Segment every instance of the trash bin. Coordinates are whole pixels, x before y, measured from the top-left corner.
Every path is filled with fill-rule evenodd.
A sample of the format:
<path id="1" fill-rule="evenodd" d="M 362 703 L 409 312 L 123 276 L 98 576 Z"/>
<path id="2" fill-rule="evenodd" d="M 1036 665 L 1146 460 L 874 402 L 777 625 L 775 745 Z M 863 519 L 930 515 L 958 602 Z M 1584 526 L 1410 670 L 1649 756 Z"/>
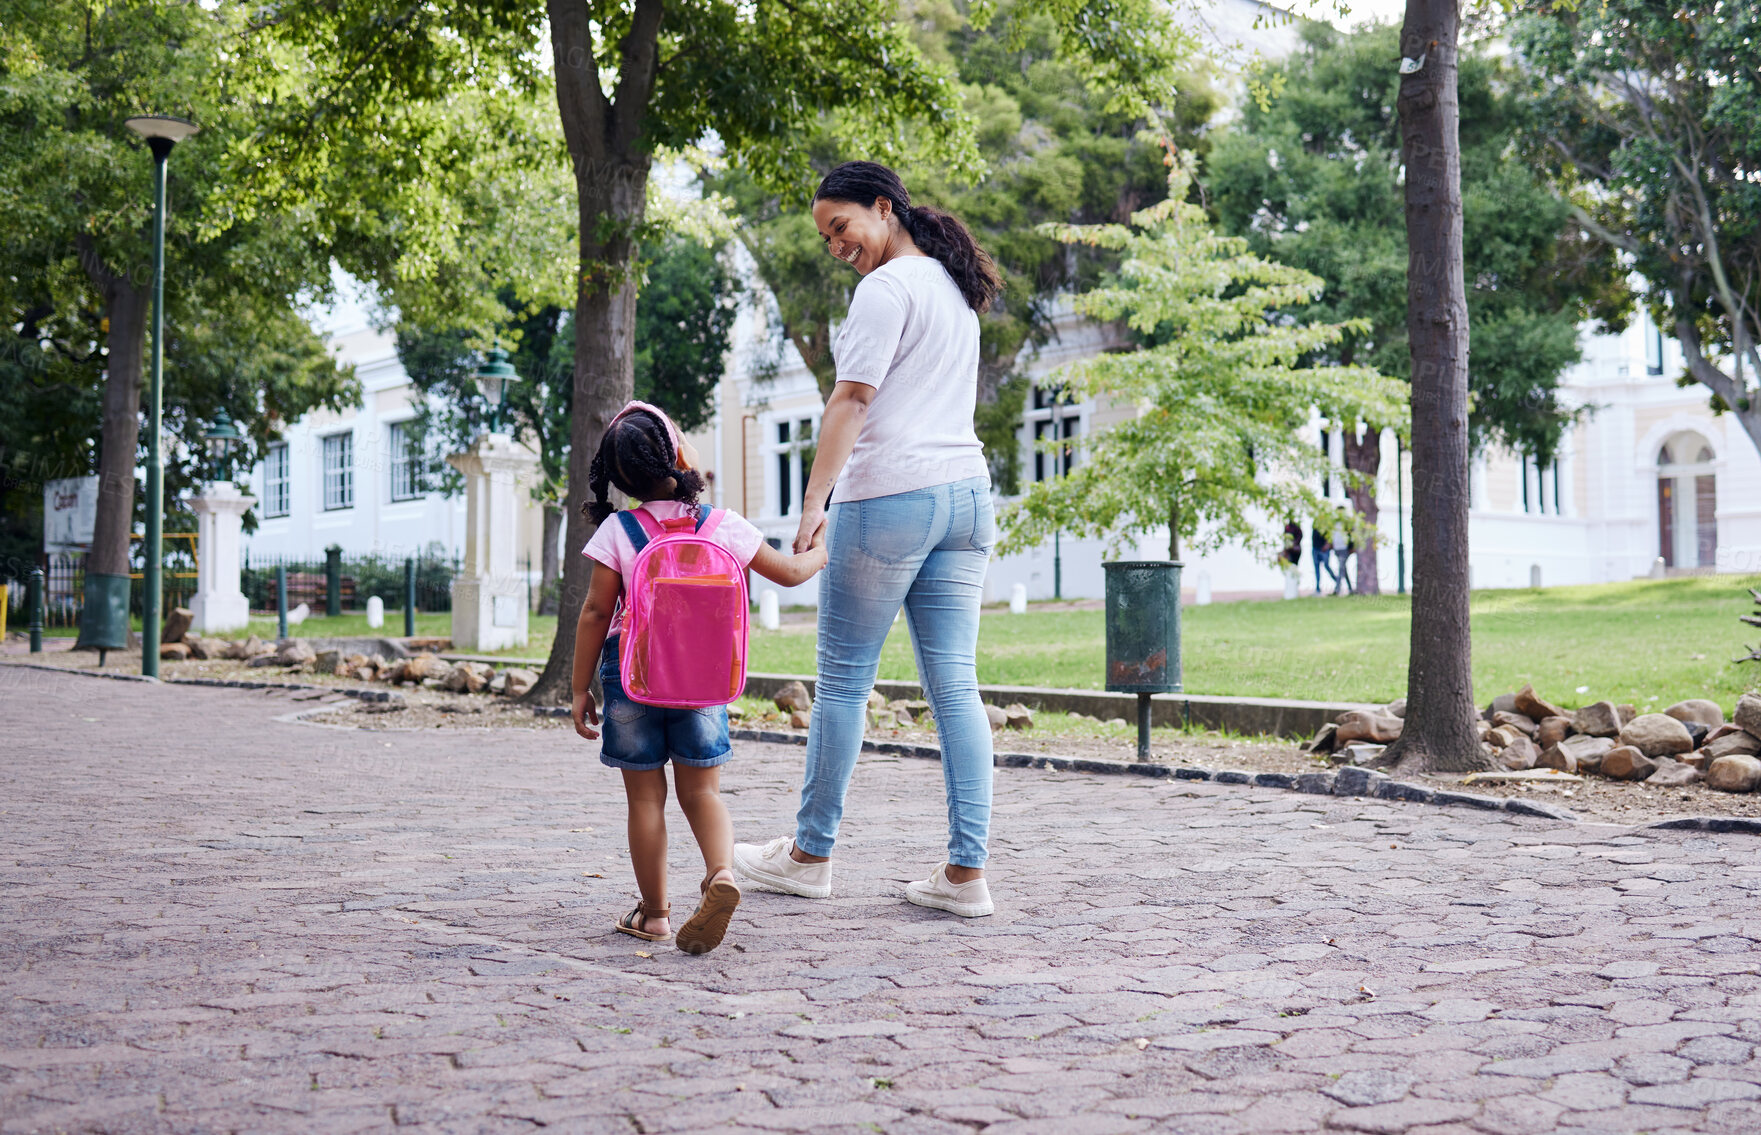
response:
<path id="1" fill-rule="evenodd" d="M 106 651 L 124 649 L 128 646 L 131 579 L 127 574 L 86 572 L 83 605 L 80 618 L 80 631 L 75 648 L 96 649 L 100 652 L 100 666 L 104 665 Z"/>
<path id="2" fill-rule="evenodd" d="M 1180 581 L 1183 564 L 1177 561 L 1125 561 L 1104 563 L 1105 583 L 1106 690 L 1138 694 L 1139 760 L 1149 756 L 1150 695 L 1182 691 Z"/>

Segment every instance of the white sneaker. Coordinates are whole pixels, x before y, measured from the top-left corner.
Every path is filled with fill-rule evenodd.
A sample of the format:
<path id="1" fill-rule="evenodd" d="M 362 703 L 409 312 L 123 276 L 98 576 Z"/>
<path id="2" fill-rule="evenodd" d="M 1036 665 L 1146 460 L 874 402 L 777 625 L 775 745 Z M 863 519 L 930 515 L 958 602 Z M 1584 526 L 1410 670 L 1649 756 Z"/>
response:
<path id="1" fill-rule="evenodd" d="M 936 866 L 928 880 L 909 883 L 904 894 L 909 902 L 920 906 L 943 910 L 962 917 L 979 917 L 991 915 L 994 909 L 985 878 L 981 876 L 960 884 L 949 883 L 945 875 L 947 863 Z"/>
<path id="2" fill-rule="evenodd" d="M 764 845 L 735 843 L 733 853 L 734 869 L 738 874 L 769 888 L 809 898 L 828 898 L 831 893 L 830 879 L 831 873 L 830 862 L 800 863 L 792 858 L 793 838 L 785 835 Z"/>

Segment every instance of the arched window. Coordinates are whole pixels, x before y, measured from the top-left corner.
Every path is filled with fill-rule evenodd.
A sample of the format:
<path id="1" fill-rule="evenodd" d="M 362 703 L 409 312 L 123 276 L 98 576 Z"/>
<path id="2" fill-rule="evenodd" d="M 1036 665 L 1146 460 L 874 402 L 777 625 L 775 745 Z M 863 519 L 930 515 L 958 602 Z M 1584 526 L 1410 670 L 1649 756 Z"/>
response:
<path id="1" fill-rule="evenodd" d="M 1657 452 L 1659 553 L 1668 568 L 1712 568 L 1717 562 L 1717 500 L 1714 450 L 1701 435 L 1683 432 L 1668 439 Z M 1678 455 L 1693 454 L 1692 462 L 1679 462 Z"/>

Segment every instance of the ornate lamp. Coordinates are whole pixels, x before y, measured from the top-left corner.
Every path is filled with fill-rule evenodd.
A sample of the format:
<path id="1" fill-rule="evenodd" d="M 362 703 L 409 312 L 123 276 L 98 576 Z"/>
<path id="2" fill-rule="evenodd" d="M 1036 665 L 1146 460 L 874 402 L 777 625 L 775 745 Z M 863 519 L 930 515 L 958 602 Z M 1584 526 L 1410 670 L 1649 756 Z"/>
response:
<path id="1" fill-rule="evenodd" d="M 225 408 L 221 407 L 217 412 L 212 425 L 203 436 L 210 460 L 211 479 L 215 481 L 232 481 L 234 457 L 243 439 Z"/>
<path id="2" fill-rule="evenodd" d="M 509 355 L 498 343 L 486 355 L 484 360 L 473 376 L 489 407 L 488 420 L 488 431 L 494 433 L 499 429 L 502 411 L 505 405 L 509 385 L 520 380 L 517 372 L 509 360 Z"/>

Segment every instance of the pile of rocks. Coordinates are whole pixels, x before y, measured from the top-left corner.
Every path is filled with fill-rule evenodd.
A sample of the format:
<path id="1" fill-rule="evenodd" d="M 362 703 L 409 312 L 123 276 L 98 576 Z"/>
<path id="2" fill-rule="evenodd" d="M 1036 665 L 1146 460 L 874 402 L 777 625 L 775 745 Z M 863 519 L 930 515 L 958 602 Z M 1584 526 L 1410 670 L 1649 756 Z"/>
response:
<path id="1" fill-rule="evenodd" d="M 867 723 L 871 729 L 900 729 L 914 727 L 934 727 L 933 709 L 926 700 L 895 699 L 889 700 L 877 690 L 871 690 L 868 700 Z M 812 699 L 803 681 L 793 681 L 784 686 L 775 694 L 774 703 L 781 714 L 787 715 L 788 724 L 795 729 L 808 729 L 811 719 Z M 1033 723 L 1033 712 L 1023 704 L 1015 703 L 1003 708 L 986 704 L 985 711 L 993 731 L 1004 728 L 1029 729 Z M 730 711 L 735 718 L 742 716 L 735 708 Z"/>
<path id="2" fill-rule="evenodd" d="M 1733 720 L 1727 721 L 1719 704 L 1706 699 L 1689 699 L 1654 713 L 1639 713 L 1634 705 L 1603 701 L 1568 710 L 1541 699 L 1529 685 L 1520 691 L 1495 698 L 1477 723 L 1482 745 L 1495 764 L 1507 770 L 1550 769 L 1569 774 L 1593 774 L 1616 780 L 1647 780 L 1654 785 L 1677 786 L 1703 781 L 1711 788 L 1731 792 L 1751 792 L 1761 788 L 1761 696 L 1746 693 L 1738 701 Z M 1332 755 L 1336 763 L 1368 764 L 1401 735 L 1404 724 L 1405 701 L 1398 701 L 1380 709 L 1343 713 L 1304 747 L 1305 751 Z"/>

